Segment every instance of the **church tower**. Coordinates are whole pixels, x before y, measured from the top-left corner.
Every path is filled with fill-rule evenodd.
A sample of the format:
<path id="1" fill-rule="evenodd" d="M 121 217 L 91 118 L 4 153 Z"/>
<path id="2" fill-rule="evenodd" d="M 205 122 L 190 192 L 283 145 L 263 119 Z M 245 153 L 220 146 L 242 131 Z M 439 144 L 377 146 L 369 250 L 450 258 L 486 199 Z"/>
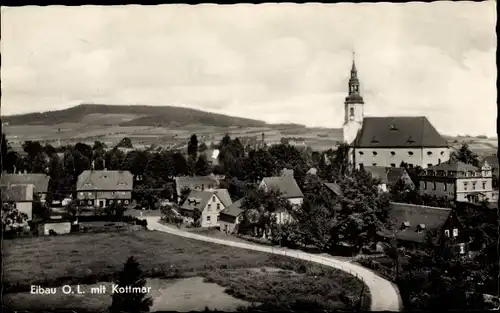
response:
<path id="1" fill-rule="evenodd" d="M 360 84 L 357 75 L 357 70 L 355 65 L 354 54 L 353 52 L 353 60 L 350 77 L 348 85 L 349 90 L 348 95 L 345 100 L 345 114 L 343 128 L 343 133 L 344 141 L 349 144 L 352 144 L 362 126 L 364 116 L 363 112 L 364 106 L 364 101 L 360 94 L 359 88 Z"/>

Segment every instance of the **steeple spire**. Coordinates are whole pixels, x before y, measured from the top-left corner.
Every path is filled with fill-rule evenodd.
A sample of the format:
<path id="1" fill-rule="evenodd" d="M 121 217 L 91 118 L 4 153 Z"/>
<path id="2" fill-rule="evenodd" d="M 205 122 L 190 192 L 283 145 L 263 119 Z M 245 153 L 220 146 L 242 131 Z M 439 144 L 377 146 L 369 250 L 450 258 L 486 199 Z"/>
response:
<path id="1" fill-rule="evenodd" d="M 357 74 L 357 70 L 355 64 L 355 51 L 352 52 L 353 58 L 351 73 L 351 77 L 354 78 L 358 75 L 355 74 Z M 353 75 L 354 73 L 354 77 Z"/>

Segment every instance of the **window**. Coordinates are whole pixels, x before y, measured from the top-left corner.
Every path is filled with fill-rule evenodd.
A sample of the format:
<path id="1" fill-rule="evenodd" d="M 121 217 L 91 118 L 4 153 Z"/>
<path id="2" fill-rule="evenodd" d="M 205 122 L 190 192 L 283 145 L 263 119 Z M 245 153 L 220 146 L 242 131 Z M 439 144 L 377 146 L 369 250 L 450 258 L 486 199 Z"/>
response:
<path id="1" fill-rule="evenodd" d="M 482 188 L 485 189 L 486 189 L 486 182 L 483 181 L 482 184 Z"/>
<path id="2" fill-rule="evenodd" d="M 424 189 L 427 189 L 427 183 L 428 182 L 424 181 Z"/>
<path id="3" fill-rule="evenodd" d="M 208 204 L 207 209 L 207 211 L 211 211 L 211 204 Z"/>
<path id="4" fill-rule="evenodd" d="M 396 152 L 392 151 L 390 152 L 393 157 L 395 154 L 395 153 Z"/>
<path id="5" fill-rule="evenodd" d="M 220 220 L 220 216 L 218 215 L 217 217 L 217 221 L 219 221 Z"/>
<path id="6" fill-rule="evenodd" d="M 125 200 L 124 203 L 128 205 L 129 204 L 129 200 Z"/>
<path id="7" fill-rule="evenodd" d="M 121 204 L 122 200 L 120 200 L 116 201 L 120 204 Z"/>
<path id="8" fill-rule="evenodd" d="M 84 196 L 84 192 L 80 192 L 80 195 L 83 196 Z"/>
<path id="9" fill-rule="evenodd" d="M 211 216 L 207 216 L 207 220 L 206 218 L 207 222 L 211 220 Z"/>
<path id="10" fill-rule="evenodd" d="M 468 183 L 466 182 L 464 182 L 464 190 L 467 190 L 467 187 Z"/>
<path id="11" fill-rule="evenodd" d="M 375 156 L 377 155 L 377 152 L 375 151 L 372 152 L 374 157 Z"/>
<path id="12" fill-rule="evenodd" d="M 359 153 L 359 155 L 363 155 L 364 154 L 361 150 Z"/>
<path id="13" fill-rule="evenodd" d="M 458 229 L 453 229 L 453 237 L 457 237 L 458 235 Z"/>
<path id="14" fill-rule="evenodd" d="M 438 162 L 438 164 L 441 164 L 441 159 L 439 157 Z"/>
<path id="15" fill-rule="evenodd" d="M 472 182 L 472 189 L 475 190 L 476 188 L 476 182 Z"/>
<path id="16" fill-rule="evenodd" d="M 449 230 L 447 228 L 444 232 L 445 236 L 448 237 L 450 236 Z"/>
<path id="17" fill-rule="evenodd" d="M 432 164 L 430 163 L 426 165 L 428 166 L 426 167 L 432 167 Z"/>
<path id="18" fill-rule="evenodd" d="M 396 165 L 395 163 L 391 163 L 390 165 L 393 169 L 394 167 L 395 169 Z"/>
<path id="19" fill-rule="evenodd" d="M 444 151 L 442 151 L 440 152 L 441 156 L 444 156 Z"/>
<path id="20" fill-rule="evenodd" d="M 436 190 L 436 182 L 433 182 L 433 190 Z"/>
<path id="21" fill-rule="evenodd" d="M 411 157 L 414 153 L 412 151 L 409 151 L 408 153 Z"/>
<path id="22" fill-rule="evenodd" d="M 432 155 L 432 153 L 433 152 L 429 151 L 428 150 L 427 155 L 431 156 L 429 155 Z"/>
<path id="23" fill-rule="evenodd" d="M 88 203 L 88 205 L 91 205 L 92 203 L 93 202 L 89 200 Z"/>
<path id="24" fill-rule="evenodd" d="M 377 166 L 377 163 L 372 163 L 372 166 Z"/>
<path id="25" fill-rule="evenodd" d="M 217 210 L 220 210 L 220 203 L 217 203 Z"/>
<path id="26" fill-rule="evenodd" d="M 409 168 L 413 168 L 415 166 L 413 164 L 409 163 L 408 166 Z"/>
<path id="27" fill-rule="evenodd" d="M 113 200 L 110 200 L 109 203 L 112 204 L 113 202 Z"/>
<path id="28" fill-rule="evenodd" d="M 204 184 L 201 185 L 201 189 L 202 191 L 206 188 L 204 188 Z"/>
<path id="29" fill-rule="evenodd" d="M 354 108 L 351 107 L 350 110 L 350 116 L 354 116 Z"/>
<path id="30" fill-rule="evenodd" d="M 216 201 L 216 197 L 214 195 L 212 198 L 212 202 L 215 202 Z"/>
<path id="31" fill-rule="evenodd" d="M 447 191 L 447 185 L 448 184 L 444 183 L 444 191 Z"/>

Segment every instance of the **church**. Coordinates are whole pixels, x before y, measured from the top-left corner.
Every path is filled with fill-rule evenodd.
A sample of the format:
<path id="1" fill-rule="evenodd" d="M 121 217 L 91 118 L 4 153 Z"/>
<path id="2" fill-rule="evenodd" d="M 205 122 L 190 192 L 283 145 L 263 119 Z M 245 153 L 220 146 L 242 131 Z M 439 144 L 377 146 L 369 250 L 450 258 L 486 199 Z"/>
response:
<path id="1" fill-rule="evenodd" d="M 449 160 L 450 154 L 448 143 L 438 132 L 425 116 L 364 117 L 364 100 L 360 93 L 360 84 L 354 58 L 348 85 L 349 89 L 344 108 L 345 112 L 343 128 L 344 141 L 351 146 L 350 157 L 351 162 L 358 168 L 362 166 L 400 167 L 401 162 L 407 163 L 409 167 L 418 166 L 425 168 L 445 162 Z"/>

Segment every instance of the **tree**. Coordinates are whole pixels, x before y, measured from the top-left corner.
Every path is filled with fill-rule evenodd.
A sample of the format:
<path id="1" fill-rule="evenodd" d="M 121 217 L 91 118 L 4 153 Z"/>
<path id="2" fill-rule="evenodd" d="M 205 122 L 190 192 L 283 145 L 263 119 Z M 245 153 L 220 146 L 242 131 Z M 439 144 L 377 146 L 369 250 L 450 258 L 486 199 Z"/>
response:
<path id="1" fill-rule="evenodd" d="M 21 226 L 23 224 L 27 221 L 28 217 L 25 213 L 21 212 L 16 208 L 14 204 L 6 203 L 2 203 L 2 212 L 1 216 L 2 222 L 2 231 L 5 233 L 9 233 L 16 232 Z"/>
<path id="2" fill-rule="evenodd" d="M 190 138 L 187 149 L 188 156 L 192 157 L 192 158 L 196 159 L 198 151 L 198 139 L 195 133 Z"/>
<path id="3" fill-rule="evenodd" d="M 457 151 L 453 151 L 450 156 L 450 160 L 455 161 L 459 161 L 467 164 L 471 164 L 474 166 L 479 167 L 479 162 L 478 155 L 473 152 L 470 148 L 467 143 L 463 143 L 461 147 Z"/>
<path id="4" fill-rule="evenodd" d="M 116 146 L 116 148 L 127 148 L 132 149 L 133 147 L 133 145 L 131 139 L 127 137 L 124 137 Z"/>
<path id="5" fill-rule="evenodd" d="M 202 215 L 200 210 L 197 208 L 196 207 L 193 211 L 193 226 L 196 227 L 200 227 L 201 225 L 201 219 Z"/>
<path id="6" fill-rule="evenodd" d="M 208 148 L 205 142 L 203 142 L 199 144 L 198 149 L 199 152 L 203 152 L 207 150 Z"/>
<path id="7" fill-rule="evenodd" d="M 120 288 L 124 288 L 131 289 L 131 292 L 123 293 L 113 293 L 112 298 L 112 303 L 110 307 L 110 312 L 113 313 L 125 313 L 123 312 L 136 313 L 148 312 L 153 303 L 152 298 L 147 295 L 146 281 L 140 268 L 138 263 L 134 257 L 129 257 L 126 262 L 123 270 L 119 275 L 116 285 Z"/>
<path id="8" fill-rule="evenodd" d="M 245 178 L 251 182 L 260 182 L 264 177 L 268 177 L 273 175 L 275 171 L 275 162 L 271 154 L 267 150 L 263 149 L 253 150 L 249 152 L 248 157 L 244 161 L 245 174 Z"/>
<path id="9" fill-rule="evenodd" d="M 204 156 L 203 154 L 199 156 L 194 166 L 194 171 L 195 175 L 203 176 L 208 175 L 210 171 L 209 164 L 207 160 L 205 154 Z"/>
<path id="10" fill-rule="evenodd" d="M 336 242 L 345 242 L 355 248 L 358 252 L 363 248 L 375 242 L 376 234 L 379 230 L 383 230 L 388 217 L 390 197 L 388 193 L 380 193 L 378 188 L 379 180 L 374 178 L 370 174 L 363 170 L 354 170 L 351 175 L 344 178 L 339 182 L 342 192 L 340 199 L 340 209 L 337 213 L 336 217 L 339 221 L 335 228 Z"/>

